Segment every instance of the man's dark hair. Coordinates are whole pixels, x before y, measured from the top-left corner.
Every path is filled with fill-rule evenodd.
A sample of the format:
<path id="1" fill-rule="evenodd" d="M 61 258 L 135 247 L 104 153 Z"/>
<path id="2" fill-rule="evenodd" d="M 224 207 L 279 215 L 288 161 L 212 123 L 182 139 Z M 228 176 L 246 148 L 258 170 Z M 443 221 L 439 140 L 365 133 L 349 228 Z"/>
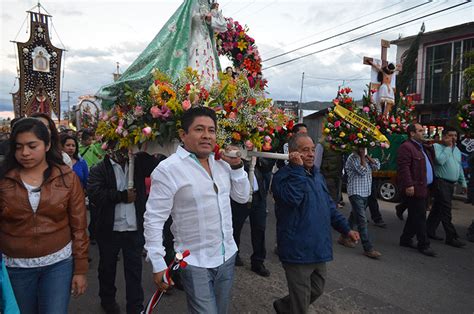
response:
<path id="1" fill-rule="evenodd" d="M 443 137 L 444 136 L 448 135 L 449 132 L 456 132 L 457 134 L 457 130 L 453 127 L 451 126 L 448 126 L 444 127 L 444 128 L 442 132 Z"/>
<path id="2" fill-rule="evenodd" d="M 412 131 L 414 133 L 416 133 L 416 124 L 418 123 L 416 123 L 412 124 L 408 125 L 408 126 L 406 130 L 407 130 L 407 134 L 409 137 L 409 138 L 413 137 L 411 135 Z"/>
<path id="3" fill-rule="evenodd" d="M 299 130 L 304 127 L 305 128 L 307 128 L 307 125 L 303 123 L 298 123 L 294 125 L 291 131 L 294 134 L 298 133 Z"/>
<path id="4" fill-rule="evenodd" d="M 81 135 L 81 141 L 85 141 L 94 136 L 94 135 L 93 131 L 88 129 L 84 129 Z"/>
<path id="5" fill-rule="evenodd" d="M 308 134 L 300 133 L 298 133 L 291 137 L 288 144 L 288 151 L 290 152 L 297 151 L 298 149 L 298 143 L 301 138 L 307 138 L 305 137 L 311 138 Z"/>
<path id="6" fill-rule="evenodd" d="M 189 130 L 189 128 L 194 121 L 196 117 L 208 117 L 212 119 L 214 123 L 214 124 L 217 128 L 217 120 L 216 116 L 215 111 L 207 107 L 203 107 L 199 106 L 199 107 L 190 108 L 189 110 L 185 111 L 186 112 L 182 115 L 181 122 L 181 127 L 187 134 Z"/>

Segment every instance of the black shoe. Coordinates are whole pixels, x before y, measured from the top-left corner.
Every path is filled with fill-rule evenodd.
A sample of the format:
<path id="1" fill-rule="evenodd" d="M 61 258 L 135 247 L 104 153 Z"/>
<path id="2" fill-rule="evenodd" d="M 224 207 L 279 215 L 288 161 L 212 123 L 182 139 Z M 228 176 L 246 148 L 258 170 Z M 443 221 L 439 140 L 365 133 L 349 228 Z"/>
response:
<path id="1" fill-rule="evenodd" d="M 105 313 L 110 314 L 116 314 L 120 313 L 120 308 L 117 302 L 111 303 L 102 303 L 101 301 L 101 306 Z"/>
<path id="2" fill-rule="evenodd" d="M 400 242 L 399 245 L 403 247 L 406 247 L 414 249 L 418 249 L 416 244 L 412 241 L 408 242 Z"/>
<path id="3" fill-rule="evenodd" d="M 441 241 L 445 239 L 441 237 L 436 235 L 437 234 L 428 234 L 428 237 L 431 239 Z"/>
<path id="4" fill-rule="evenodd" d="M 461 241 L 457 239 L 453 239 L 449 241 L 446 241 L 446 244 L 457 248 L 461 248 L 467 245 L 466 244 L 466 243 Z"/>
<path id="5" fill-rule="evenodd" d="M 419 249 L 419 252 L 423 254 L 424 255 L 432 257 L 436 257 L 437 255 L 437 253 L 432 249 L 430 247 L 423 249 Z"/>
<path id="6" fill-rule="evenodd" d="M 403 215 L 404 209 L 399 206 L 401 205 L 397 205 L 395 206 L 396 210 L 396 215 L 402 222 L 404 219 Z"/>
<path id="7" fill-rule="evenodd" d="M 235 266 L 242 267 L 240 266 L 244 266 L 244 264 L 239 255 L 237 255 L 235 261 Z"/>
<path id="8" fill-rule="evenodd" d="M 251 266 L 251 270 L 259 275 L 263 277 L 269 277 L 270 275 L 270 271 L 267 269 L 265 267 L 263 263 L 255 265 L 253 265 Z"/>
<path id="9" fill-rule="evenodd" d="M 277 314 L 283 313 L 284 312 L 280 311 L 277 304 L 278 300 L 275 300 L 273 303 L 273 307 Z"/>
<path id="10" fill-rule="evenodd" d="M 375 224 L 373 225 L 381 228 L 387 228 L 387 224 L 382 220 L 380 221 L 372 223 Z"/>

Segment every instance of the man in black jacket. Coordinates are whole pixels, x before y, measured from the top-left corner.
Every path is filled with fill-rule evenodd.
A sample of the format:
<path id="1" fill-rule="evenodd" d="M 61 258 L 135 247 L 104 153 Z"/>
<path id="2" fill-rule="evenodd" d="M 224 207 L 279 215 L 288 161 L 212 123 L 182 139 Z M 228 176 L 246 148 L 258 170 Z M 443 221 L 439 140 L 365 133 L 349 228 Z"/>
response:
<path id="1" fill-rule="evenodd" d="M 128 156 L 126 150 L 119 150 L 110 153 L 100 162 L 91 169 L 88 180 L 88 191 L 89 199 L 97 208 L 96 236 L 99 249 L 100 258 L 98 270 L 99 288 L 99 294 L 102 308 L 108 313 L 118 313 L 120 310 L 115 298 L 116 291 L 115 282 L 117 258 L 121 249 L 123 257 L 126 287 L 127 313 L 140 313 L 143 309 L 144 294 L 141 283 L 142 273 L 142 254 L 144 242 L 143 229 L 143 215 L 145 211 L 146 198 L 145 177 L 149 176 L 159 162 L 159 160 L 145 153 L 140 153 L 135 156 L 134 179 L 134 188 L 128 188 Z"/>
<path id="2" fill-rule="evenodd" d="M 262 158 L 258 158 L 255 168 L 254 174 L 252 203 L 241 204 L 231 199 L 232 218 L 233 230 L 233 236 L 238 248 L 240 247 L 240 237 L 242 229 L 247 218 L 249 216 L 251 232 L 251 238 L 253 253 L 251 256 L 251 270 L 261 276 L 266 277 L 270 276 L 270 271 L 264 265 L 264 261 L 266 257 L 265 239 L 266 221 L 267 214 L 266 205 L 266 200 L 267 190 L 261 170 L 267 167 L 273 160 Z M 238 253 L 235 262 L 235 266 L 243 266 L 243 262 Z M 249 162 L 244 162 L 245 169 L 248 173 L 249 167 Z"/>

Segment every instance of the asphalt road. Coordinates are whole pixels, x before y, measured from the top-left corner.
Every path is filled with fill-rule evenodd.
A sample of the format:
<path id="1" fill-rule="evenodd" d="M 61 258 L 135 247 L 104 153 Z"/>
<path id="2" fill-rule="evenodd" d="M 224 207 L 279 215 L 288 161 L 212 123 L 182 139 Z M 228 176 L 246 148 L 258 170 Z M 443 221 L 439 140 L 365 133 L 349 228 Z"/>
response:
<path id="1" fill-rule="evenodd" d="M 414 250 L 398 247 L 398 240 L 404 224 L 396 218 L 393 203 L 379 202 L 382 214 L 389 227 L 383 229 L 370 225 L 369 232 L 375 247 L 384 255 L 378 260 L 373 260 L 362 255 L 363 250 L 360 244 L 354 249 L 342 247 L 336 243 L 337 233 L 333 233 L 334 261 L 328 264 L 328 275 L 325 292 L 310 308 L 310 313 L 474 313 L 474 243 L 469 242 L 466 247 L 461 249 L 450 247 L 439 241 L 433 241 L 432 246 L 440 255 L 435 258 L 427 257 Z M 245 225 L 242 234 L 241 256 L 246 264 L 242 267 L 237 267 L 233 290 L 231 313 L 274 313 L 271 302 L 287 293 L 285 275 L 278 258 L 273 252 L 275 240 L 275 220 L 272 201 L 269 197 L 269 213 L 267 223 L 267 259 L 265 264 L 272 274 L 267 279 L 250 272 L 250 259 L 251 251 L 249 223 Z M 85 295 L 71 301 L 69 313 L 102 313 L 98 293 L 97 271 L 98 255 L 97 246 L 91 246 L 90 250 L 92 259 L 89 275 L 89 287 Z M 468 227 L 474 217 L 474 207 L 459 201 L 454 201 L 453 220 L 459 234 L 464 238 Z M 186 302 L 184 292 L 175 289 L 161 300 L 157 313 L 186 313 Z M 125 294 L 122 261 L 119 261 L 117 275 L 117 300 L 125 314 Z M 146 299 L 151 296 L 154 288 L 151 275 L 151 266 L 144 262 L 143 281 Z M 347 216 L 351 207 L 347 204 L 341 211 Z M 441 226 L 437 234 L 444 236 Z"/>

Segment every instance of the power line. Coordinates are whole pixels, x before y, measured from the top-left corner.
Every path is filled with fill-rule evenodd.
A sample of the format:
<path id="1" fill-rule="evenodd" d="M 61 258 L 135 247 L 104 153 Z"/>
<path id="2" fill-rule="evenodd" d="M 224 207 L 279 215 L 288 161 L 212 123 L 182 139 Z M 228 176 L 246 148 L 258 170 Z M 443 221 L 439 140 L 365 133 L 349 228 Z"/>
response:
<path id="1" fill-rule="evenodd" d="M 263 62 L 269 61 L 291 53 L 308 47 L 316 44 L 321 43 L 339 36 L 349 33 L 367 26 L 378 22 L 385 19 L 401 14 L 417 8 L 425 5 L 431 3 L 431 0 L 429 0 L 429 1 L 403 10 L 383 17 L 362 25 L 340 33 L 331 36 L 303 46 L 272 57 L 262 61 Z"/>
<path id="2" fill-rule="evenodd" d="M 385 28 L 381 30 L 346 41 L 311 53 L 295 58 L 279 63 L 270 66 L 263 69 L 266 70 L 271 68 L 289 63 L 306 57 L 322 52 L 350 43 L 381 33 L 386 31 L 403 25 L 408 24 L 414 21 L 433 15 L 464 5 L 471 2 L 471 0 L 466 0 L 466 2 L 460 3 L 444 9 L 416 18 Z"/>
<path id="3" fill-rule="evenodd" d="M 329 28 L 313 34 L 297 40 L 292 42 L 288 43 L 288 45 L 292 45 L 293 44 L 315 36 L 320 34 L 329 32 L 330 31 L 340 27 L 348 24 L 352 24 L 356 21 L 361 19 L 367 16 L 369 16 L 381 11 L 386 10 L 389 8 L 399 4 L 400 3 L 395 3 L 391 5 L 374 11 L 370 13 L 363 15 L 358 18 L 354 20 L 351 20 L 345 23 L 341 24 L 340 24 L 336 27 Z M 280 48 L 276 48 L 265 52 L 267 54 L 268 54 L 279 49 Z"/>

